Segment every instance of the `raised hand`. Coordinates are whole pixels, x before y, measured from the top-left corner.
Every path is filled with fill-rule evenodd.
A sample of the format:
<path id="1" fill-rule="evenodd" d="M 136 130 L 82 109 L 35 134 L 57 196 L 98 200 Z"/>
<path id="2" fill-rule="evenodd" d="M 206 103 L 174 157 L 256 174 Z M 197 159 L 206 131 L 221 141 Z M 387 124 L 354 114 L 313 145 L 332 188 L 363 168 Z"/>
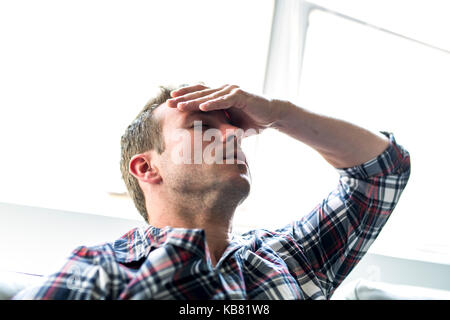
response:
<path id="1" fill-rule="evenodd" d="M 201 84 L 198 84 L 177 89 L 171 92 L 172 99 L 167 100 L 168 107 L 177 108 L 181 111 L 189 111 L 200 110 L 204 112 L 221 109 L 226 110 L 233 124 L 245 130 L 254 129 L 259 132 L 267 128 L 273 127 L 277 120 L 279 120 L 280 112 L 279 108 L 273 104 L 271 99 L 244 91 L 238 85 L 226 85 L 213 89 Z"/>

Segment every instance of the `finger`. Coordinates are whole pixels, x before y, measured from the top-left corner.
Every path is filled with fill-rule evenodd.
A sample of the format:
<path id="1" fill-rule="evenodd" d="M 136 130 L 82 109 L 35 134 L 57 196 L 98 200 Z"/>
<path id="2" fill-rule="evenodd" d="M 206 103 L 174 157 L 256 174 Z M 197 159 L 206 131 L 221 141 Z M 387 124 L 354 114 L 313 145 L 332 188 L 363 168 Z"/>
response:
<path id="1" fill-rule="evenodd" d="M 231 107 L 235 104 L 236 100 L 236 95 L 232 94 L 234 93 L 230 93 L 228 94 L 209 101 L 202 103 L 199 105 L 199 109 L 203 111 L 210 111 L 223 109 L 227 109 Z"/>
<path id="2" fill-rule="evenodd" d="M 197 110 L 199 109 L 199 105 L 208 101 L 213 100 L 231 93 L 229 92 L 235 88 L 232 86 L 228 86 L 226 87 L 221 87 L 222 89 L 218 91 L 216 91 L 209 95 L 192 100 L 188 100 L 183 102 L 178 103 L 178 108 L 182 111 L 190 111 Z"/>
<path id="3" fill-rule="evenodd" d="M 172 97 L 176 97 L 181 96 L 188 93 L 201 90 L 207 89 L 208 87 L 202 84 L 197 84 L 193 85 L 184 87 L 171 91 L 171 93 L 170 93 Z"/>
<path id="4" fill-rule="evenodd" d="M 178 103 L 197 99 L 204 96 L 210 95 L 210 94 L 218 91 L 224 88 L 224 86 L 222 86 L 222 87 L 214 89 L 210 89 L 210 88 L 203 90 L 190 93 L 174 98 L 167 100 L 167 105 L 170 107 L 176 108 L 178 104 Z"/>

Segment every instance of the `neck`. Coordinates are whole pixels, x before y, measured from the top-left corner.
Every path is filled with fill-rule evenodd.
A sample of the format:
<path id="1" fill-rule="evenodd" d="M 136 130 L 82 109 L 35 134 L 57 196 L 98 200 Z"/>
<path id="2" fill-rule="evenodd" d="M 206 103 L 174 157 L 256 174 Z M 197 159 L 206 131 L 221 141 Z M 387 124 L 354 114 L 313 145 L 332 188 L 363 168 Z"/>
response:
<path id="1" fill-rule="evenodd" d="M 223 254 L 229 243 L 231 237 L 232 221 L 237 204 L 224 205 L 219 202 L 204 201 L 209 197 L 202 197 L 205 199 L 185 199 L 178 197 L 173 200 L 169 200 L 175 198 L 159 197 L 155 196 L 151 201 L 152 205 L 147 204 L 148 211 L 150 215 L 149 223 L 154 227 L 161 228 L 168 226 L 176 228 L 199 229 L 203 229 L 205 233 L 207 245 L 207 250 L 210 256 L 212 264 L 215 266 Z M 160 200 L 165 198 L 161 205 L 157 205 Z"/>

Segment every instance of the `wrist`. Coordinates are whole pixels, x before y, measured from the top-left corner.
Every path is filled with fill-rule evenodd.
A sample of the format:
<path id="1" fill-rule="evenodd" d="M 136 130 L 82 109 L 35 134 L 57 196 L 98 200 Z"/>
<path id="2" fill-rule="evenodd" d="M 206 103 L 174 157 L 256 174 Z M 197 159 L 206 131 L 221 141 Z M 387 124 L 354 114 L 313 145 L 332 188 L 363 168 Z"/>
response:
<path id="1" fill-rule="evenodd" d="M 299 109 L 295 105 L 290 102 L 286 100 L 275 99 L 271 99 L 271 107 L 273 111 L 274 109 L 274 120 L 270 127 L 277 130 L 281 130 L 286 127 L 287 123 L 288 123 L 288 119 L 291 119 L 292 115 L 292 113 L 295 109 Z"/>

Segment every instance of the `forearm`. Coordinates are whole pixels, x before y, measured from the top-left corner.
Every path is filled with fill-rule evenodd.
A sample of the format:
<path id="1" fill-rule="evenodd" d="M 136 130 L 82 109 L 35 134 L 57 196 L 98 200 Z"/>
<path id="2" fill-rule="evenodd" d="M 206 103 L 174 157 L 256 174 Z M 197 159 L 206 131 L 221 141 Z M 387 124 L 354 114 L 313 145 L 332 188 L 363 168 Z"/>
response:
<path id="1" fill-rule="evenodd" d="M 273 107 L 279 110 L 279 119 L 274 123 L 273 128 L 290 136 L 306 144 L 314 149 L 325 158 L 324 159 L 336 168 L 345 168 L 359 165 L 381 154 L 389 146 L 389 141 L 385 136 L 380 133 L 375 133 L 351 123 L 341 120 L 314 113 L 287 101 L 279 100 L 272 100 Z"/>

